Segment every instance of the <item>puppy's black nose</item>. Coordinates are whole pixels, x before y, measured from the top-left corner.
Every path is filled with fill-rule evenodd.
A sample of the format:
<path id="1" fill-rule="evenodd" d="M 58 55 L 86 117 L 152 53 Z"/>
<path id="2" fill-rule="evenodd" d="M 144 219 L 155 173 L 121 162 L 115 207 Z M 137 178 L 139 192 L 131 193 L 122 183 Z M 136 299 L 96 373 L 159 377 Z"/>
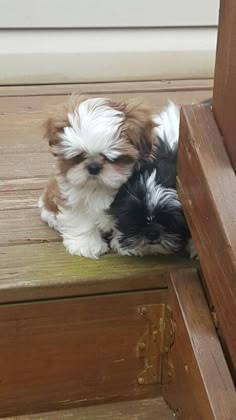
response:
<path id="1" fill-rule="evenodd" d="M 94 163 L 89 164 L 87 170 L 88 168 L 88 172 L 92 175 L 97 175 L 101 170 L 101 165 L 98 163 L 94 162 Z"/>

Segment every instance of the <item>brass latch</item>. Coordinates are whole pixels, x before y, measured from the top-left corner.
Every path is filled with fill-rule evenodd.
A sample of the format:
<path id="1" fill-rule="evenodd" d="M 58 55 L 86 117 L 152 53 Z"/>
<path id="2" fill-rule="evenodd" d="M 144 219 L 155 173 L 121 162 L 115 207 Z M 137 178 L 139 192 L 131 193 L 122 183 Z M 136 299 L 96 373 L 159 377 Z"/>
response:
<path id="1" fill-rule="evenodd" d="M 138 376 L 138 383 L 141 385 L 147 384 L 162 383 L 166 381 L 166 378 L 163 378 L 163 367 L 164 363 L 170 365 L 169 356 L 169 351 L 174 339 L 174 332 L 172 318 L 172 313 L 169 307 L 165 304 L 155 304 L 151 305 L 147 305 L 143 306 L 138 309 L 140 315 L 144 318 L 147 323 L 145 331 L 138 343 L 137 348 L 137 353 L 138 357 L 143 359 L 144 363 L 144 368 Z M 171 374 L 168 374 L 168 378 L 170 379 Z M 167 372 L 171 372 L 169 368 Z"/>

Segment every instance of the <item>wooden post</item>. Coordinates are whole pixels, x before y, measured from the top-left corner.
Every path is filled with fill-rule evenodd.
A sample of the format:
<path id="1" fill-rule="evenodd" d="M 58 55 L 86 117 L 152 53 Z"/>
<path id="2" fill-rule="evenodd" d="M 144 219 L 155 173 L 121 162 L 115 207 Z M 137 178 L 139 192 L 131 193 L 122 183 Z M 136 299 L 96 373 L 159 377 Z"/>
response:
<path id="1" fill-rule="evenodd" d="M 170 349 L 168 371 L 166 376 L 169 380 L 164 384 L 163 393 L 168 404 L 180 419 L 205 420 L 232 420 L 236 418 L 236 407 L 235 390 L 213 322 L 197 272 L 193 269 L 186 269 L 171 273 L 170 285 L 168 293 L 168 303 L 173 312 L 174 337 L 173 344 Z"/>
<path id="2" fill-rule="evenodd" d="M 220 0 L 220 6 L 219 23 L 217 49 L 214 84 L 213 103 L 213 111 L 219 128 L 223 137 L 223 140 L 234 169 L 236 171 L 236 0 Z"/>
<path id="3" fill-rule="evenodd" d="M 235 174 L 228 157 L 212 112 L 209 108 L 203 105 L 184 106 L 181 113 L 180 136 L 177 171 L 178 189 L 180 197 L 191 232 L 194 245 L 198 255 L 209 293 L 216 312 L 222 334 L 231 358 L 234 374 L 236 370 L 236 210 L 236 189 Z"/>

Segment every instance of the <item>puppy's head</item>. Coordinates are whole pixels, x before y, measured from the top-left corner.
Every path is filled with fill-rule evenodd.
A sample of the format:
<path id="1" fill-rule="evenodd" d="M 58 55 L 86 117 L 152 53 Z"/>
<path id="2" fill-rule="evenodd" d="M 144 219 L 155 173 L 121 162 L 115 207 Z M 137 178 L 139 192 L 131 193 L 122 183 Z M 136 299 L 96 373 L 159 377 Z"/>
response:
<path id="1" fill-rule="evenodd" d="M 139 103 L 129 102 L 130 103 L 116 102 L 103 98 L 96 98 L 82 99 L 78 97 L 72 97 L 68 104 L 58 109 L 46 122 L 46 135 L 53 154 L 57 157 L 60 174 L 65 176 L 70 183 L 79 188 L 84 187 L 89 183 L 95 187 L 100 185 L 112 189 L 118 189 L 129 177 L 136 162 L 146 158 L 151 155 L 153 144 L 153 132 L 154 124 L 152 120 L 152 114 L 149 108 Z"/>
<path id="2" fill-rule="evenodd" d="M 163 254 L 180 253 L 184 251 L 190 236 L 186 222 L 176 189 L 167 187 L 159 182 L 160 181 L 155 168 L 151 173 L 137 174 L 134 173 L 130 179 L 119 191 L 109 209 L 109 214 L 113 216 L 115 224 L 119 232 L 119 237 L 120 247 L 130 252 L 138 255 L 153 254 Z"/>

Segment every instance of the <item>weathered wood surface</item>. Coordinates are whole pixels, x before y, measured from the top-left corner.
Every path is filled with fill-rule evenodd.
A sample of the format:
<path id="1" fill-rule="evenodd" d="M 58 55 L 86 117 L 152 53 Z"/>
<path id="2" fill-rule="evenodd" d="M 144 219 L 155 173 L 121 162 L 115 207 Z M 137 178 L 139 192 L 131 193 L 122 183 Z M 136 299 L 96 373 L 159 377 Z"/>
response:
<path id="1" fill-rule="evenodd" d="M 0 188 L 1 198 L 5 196 L 5 194 L 14 192 L 17 196 L 19 190 L 19 195 L 24 190 L 29 190 L 33 191 L 38 189 L 41 190 L 45 187 L 47 182 L 47 178 L 37 177 L 33 178 L 25 178 L 15 179 L 1 180 L 0 178 Z M 27 196 L 30 197 L 31 193 L 31 192 L 27 191 Z M 3 202 L 1 205 L 4 206 Z M 37 193 L 40 195 L 40 192 Z M 19 205 L 20 207 L 20 202 Z"/>
<path id="2" fill-rule="evenodd" d="M 41 126 L 43 121 L 46 117 L 48 110 L 51 106 L 59 104 L 66 100 L 68 95 L 73 90 L 66 85 L 63 88 L 63 94 L 58 95 L 58 90 L 60 93 L 60 87 L 28 87 L 20 88 L 20 91 L 24 90 L 26 96 L 16 96 L 17 88 L 15 88 L 15 96 L 9 97 L 0 97 L 0 128 L 1 132 L 0 143 L 0 151 L 6 153 L 23 152 L 27 153 L 38 152 L 47 152 L 48 148 L 46 143 L 42 138 L 42 130 Z M 170 98 L 178 104 L 191 103 L 196 103 L 212 95 L 212 81 L 206 81 L 196 85 L 190 81 L 185 83 L 179 81 L 177 84 L 165 83 L 165 87 L 144 90 L 142 83 L 132 84 L 125 84 L 125 86 L 129 85 L 129 89 L 125 92 L 125 87 L 115 88 L 115 94 L 111 85 L 106 83 L 107 89 L 102 89 L 96 88 L 96 84 L 90 85 L 90 89 L 88 89 L 88 94 L 92 96 L 99 95 L 115 98 L 119 98 L 127 99 L 131 97 L 139 98 L 153 107 L 155 111 L 160 110 Z M 27 96 L 28 91 L 35 94 L 32 96 Z M 44 95 L 39 93 L 39 89 L 43 89 Z"/>
<path id="3" fill-rule="evenodd" d="M 52 156 L 48 153 L 42 153 L 12 153 L 6 154 L 2 153 L 0 156 L 0 177 L 3 181 L 4 179 L 8 180 L 14 177 L 15 179 L 20 178 L 48 177 L 53 174 L 53 160 Z"/>
<path id="4" fill-rule="evenodd" d="M 169 98 L 180 104 L 198 102 L 212 95 L 212 80 L 207 81 L 179 81 L 89 84 L 80 85 L 0 87 L 0 229 L 1 233 L 0 246 L 0 302 L 34 299 L 101 293 L 123 290 L 140 290 L 167 286 L 167 273 L 169 269 L 189 266 L 192 262 L 176 258 L 159 258 L 141 259 L 116 257 L 109 255 L 97 261 L 90 261 L 65 254 L 59 235 L 41 222 L 37 208 L 37 201 L 44 187 L 49 174 L 53 172 L 53 161 L 46 142 L 43 138 L 41 124 L 47 113 L 48 107 L 63 102 L 72 91 L 77 90 L 93 95 L 101 95 L 113 97 L 139 97 L 157 110 L 164 106 Z"/>
<path id="5" fill-rule="evenodd" d="M 111 254 L 94 261 L 72 256 L 66 253 L 62 243 L 48 243 L 25 245 L 20 245 L 0 247 L 0 302 L 9 302 L 53 298 L 67 296 L 79 296 L 102 293 L 132 290 L 140 290 L 160 288 L 167 288 L 168 271 L 192 265 L 192 261 L 175 257 L 161 257 L 155 258 L 151 257 L 141 258 L 116 256 Z"/>
<path id="6" fill-rule="evenodd" d="M 178 188 L 180 196 L 187 218 L 211 299 L 215 309 L 221 331 L 227 346 L 235 369 L 236 369 L 236 210 L 236 177 L 228 157 L 220 134 L 212 113 L 210 109 L 203 106 L 195 106 L 183 107 L 181 118 L 178 170 Z"/>
<path id="7" fill-rule="evenodd" d="M 0 211 L 7 210 L 11 210 L 32 209 L 38 207 L 38 201 L 40 193 L 40 188 L 43 192 L 43 185 L 46 186 L 46 181 L 38 185 L 38 184 L 35 185 L 35 189 L 30 189 L 30 193 L 27 189 L 27 183 L 24 190 L 24 184 L 21 185 L 23 189 L 19 189 L 15 190 L 14 189 L 3 192 L 1 192 Z M 10 213 L 3 213 L 3 218 L 5 214 L 9 215 Z M 0 192 L 1 188 L 2 183 L 0 181 Z M 35 179 L 33 177 L 32 181 Z M 39 214 L 39 211 L 36 213 Z M 1 219 L 1 212 L 0 217 Z M 8 186 L 9 189 L 9 183 Z M 19 183 L 18 186 L 19 188 Z M 32 188 L 32 183 L 31 186 Z"/>
<path id="8" fill-rule="evenodd" d="M 18 211 L 18 209 L 1 211 L 0 214 L 0 246 L 9 245 L 26 244 L 47 242 L 51 243 L 60 240 L 60 236 L 58 232 L 53 229 L 51 229 L 44 223 L 40 219 L 39 212 L 38 208 L 30 209 L 32 208 L 25 208 L 21 207 Z"/>
<path id="9" fill-rule="evenodd" d="M 7 418 L 5 420 L 65 420 L 69 419 L 76 420 L 174 420 L 172 412 L 161 397 L 157 397 L 136 401 L 125 401 L 105 404 L 88 407 L 84 407 L 77 409 L 62 410 L 58 412 L 53 412 Z"/>
<path id="10" fill-rule="evenodd" d="M 1 305 L 0 310 L 0 368 L 1 372 L 0 391 L 0 416 L 23 414 L 77 407 L 81 405 L 91 405 L 95 403 L 145 396 L 154 396 L 160 393 L 160 384 L 153 384 L 142 386 L 138 384 L 138 377 L 144 368 L 144 360 L 137 357 L 137 343 L 146 330 L 146 322 L 139 312 L 142 305 L 165 303 L 167 290 L 114 294 L 37 302 L 33 302 L 19 304 Z"/>
<path id="11" fill-rule="evenodd" d="M 45 85 L 23 86 L 0 86 L 0 96 L 8 97 L 9 96 L 28 96 L 51 95 L 65 95 L 70 94 L 75 91 L 84 92 L 82 93 L 102 94 L 118 92 L 119 93 L 134 92 L 138 93 L 140 92 L 144 93 L 151 91 L 159 92 L 166 91 L 180 91 L 178 92 L 187 91 L 209 91 L 213 86 L 212 78 L 207 80 L 171 80 L 153 81 L 131 82 L 88 83 L 76 84 Z"/>
<path id="12" fill-rule="evenodd" d="M 236 405 L 235 390 L 213 322 L 197 272 L 192 269 L 185 269 L 171 274 L 171 280 L 168 295 L 168 303 L 173 312 L 174 332 L 174 343 L 171 348 L 170 359 L 171 366 L 169 370 L 171 379 L 166 371 L 166 376 L 170 381 L 164 388 L 165 399 L 180 419 L 185 420 L 232 420 L 236 418 Z"/>
<path id="13" fill-rule="evenodd" d="M 215 71 L 213 102 L 213 109 L 216 119 L 218 125 L 222 134 L 225 145 L 235 171 L 236 171 L 236 86 L 236 4 L 235 0 L 220 0 L 220 6 L 219 23 L 217 49 Z"/>

